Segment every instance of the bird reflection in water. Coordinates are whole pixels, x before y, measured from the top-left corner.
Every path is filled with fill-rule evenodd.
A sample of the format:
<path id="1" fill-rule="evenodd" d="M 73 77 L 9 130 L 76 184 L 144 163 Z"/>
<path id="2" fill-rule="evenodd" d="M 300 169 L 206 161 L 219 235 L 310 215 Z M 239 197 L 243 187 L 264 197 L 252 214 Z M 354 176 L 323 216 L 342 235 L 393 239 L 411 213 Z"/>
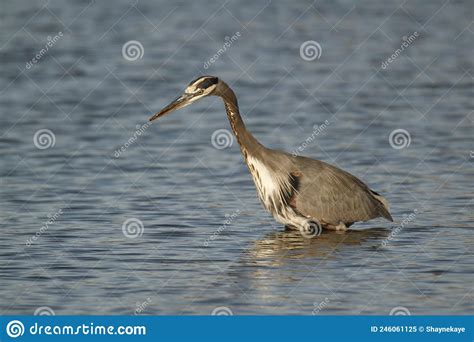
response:
<path id="1" fill-rule="evenodd" d="M 305 238 L 296 230 L 275 231 L 267 234 L 262 238 L 253 243 L 236 264 L 231 267 L 228 274 L 233 279 L 231 283 L 236 285 L 233 294 L 232 300 L 242 303 L 251 298 L 262 304 L 269 303 L 291 303 L 292 293 L 297 290 L 300 297 L 308 298 L 304 305 L 309 305 L 308 314 L 313 310 L 312 302 L 321 300 L 335 293 L 335 289 L 349 281 L 352 273 L 371 266 L 366 261 L 372 253 L 382 246 L 382 242 L 390 235 L 390 229 L 380 228 L 326 232 L 314 238 Z M 284 313 L 292 313 L 291 308 L 282 308 Z M 313 284 L 309 287 L 302 283 L 306 280 Z M 302 308 L 298 307 L 295 312 L 301 313 Z M 334 268 L 338 268 L 338 272 L 328 271 Z M 271 312 L 276 312 L 274 306 Z M 328 290 L 328 286 L 334 290 Z"/>
<path id="2" fill-rule="evenodd" d="M 340 231 L 336 232 L 324 232 L 319 236 L 312 238 L 303 237 L 299 232 L 289 229 L 282 231 L 272 232 L 268 234 L 263 238 L 255 242 L 248 252 L 249 261 L 258 265 L 275 266 L 280 266 L 293 259 L 317 259 L 320 261 L 324 259 L 333 257 L 345 248 L 352 246 L 360 246 L 366 244 L 366 248 L 375 248 L 381 245 L 382 240 L 388 237 L 390 233 L 390 229 L 382 228 L 371 228 L 373 229 Z"/>

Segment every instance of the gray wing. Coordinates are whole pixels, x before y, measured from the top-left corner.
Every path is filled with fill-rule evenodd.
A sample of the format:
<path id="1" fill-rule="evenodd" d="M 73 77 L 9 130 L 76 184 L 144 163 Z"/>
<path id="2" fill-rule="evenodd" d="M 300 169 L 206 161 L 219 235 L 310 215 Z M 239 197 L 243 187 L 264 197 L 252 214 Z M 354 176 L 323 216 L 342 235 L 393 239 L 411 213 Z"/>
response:
<path id="1" fill-rule="evenodd" d="M 304 157 L 292 157 L 294 183 L 297 191 L 294 198 L 294 204 L 298 212 L 306 216 L 313 217 L 324 222 L 337 225 L 341 222 L 348 223 L 367 220 L 378 217 L 384 217 L 393 221 L 388 209 L 387 203 L 381 196 L 369 189 L 367 185 L 351 174 L 326 163 Z"/>

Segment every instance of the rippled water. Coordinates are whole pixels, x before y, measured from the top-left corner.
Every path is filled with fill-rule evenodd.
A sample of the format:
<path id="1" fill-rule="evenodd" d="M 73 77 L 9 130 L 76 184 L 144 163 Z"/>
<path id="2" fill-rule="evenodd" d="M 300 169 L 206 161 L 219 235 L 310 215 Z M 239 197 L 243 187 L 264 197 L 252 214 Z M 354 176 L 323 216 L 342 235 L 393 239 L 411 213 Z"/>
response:
<path id="1" fill-rule="evenodd" d="M 2 3 L 0 26 L 0 149 L 1 155 L 0 314 L 32 314 L 38 307 L 47 306 L 59 314 L 209 314 L 217 307 L 226 307 L 236 314 L 387 314 L 395 307 L 404 307 L 413 314 L 464 314 L 473 312 L 472 129 L 473 125 L 472 6 L 469 1 L 421 1 L 407 2 L 268 2 L 241 1 L 216 4 L 146 1 L 124 2 L 51 1 L 47 4 L 19 1 Z M 347 233 L 326 233 L 312 241 L 285 229 L 264 212 L 235 141 L 231 147 L 217 150 L 210 142 L 213 131 L 230 128 L 222 105 L 217 98 L 207 99 L 145 127 L 126 150 L 115 155 L 152 113 L 167 104 L 192 79 L 201 74 L 216 74 L 234 87 L 249 129 L 266 145 L 291 152 L 300 147 L 305 155 L 330 162 L 355 174 L 389 199 L 395 223 L 379 220 L 358 224 Z M 307 40 L 318 41 L 322 49 L 320 58 L 307 62 L 300 57 L 300 45 Z M 122 46 L 132 39 L 143 44 L 143 57 L 131 62 L 122 56 Z M 410 145 L 400 149 L 391 148 L 388 135 L 396 129 L 405 129 L 410 135 Z M 54 145 L 40 150 L 34 143 L 34 135 L 42 128 L 54 133 Z M 131 218 L 144 224 L 138 238 L 124 237 L 122 225 Z M 417 31 L 417 38 L 383 69 L 381 65 Z M 204 66 L 226 41 L 231 45 L 216 61 Z M 53 46 L 41 54 L 50 37 Z M 26 65 L 39 53 L 37 64 Z M 327 120 L 324 129 L 313 129 Z"/>

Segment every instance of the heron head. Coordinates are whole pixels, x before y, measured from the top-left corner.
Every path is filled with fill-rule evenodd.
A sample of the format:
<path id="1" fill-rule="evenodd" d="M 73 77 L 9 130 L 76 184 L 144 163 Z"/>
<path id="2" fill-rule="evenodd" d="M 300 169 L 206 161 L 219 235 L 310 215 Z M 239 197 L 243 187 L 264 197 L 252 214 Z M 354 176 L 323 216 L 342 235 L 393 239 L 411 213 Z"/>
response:
<path id="1" fill-rule="evenodd" d="M 166 114 L 178 109 L 185 107 L 194 102 L 202 98 L 213 94 L 217 87 L 219 80 L 216 76 L 202 76 L 198 78 L 190 82 L 190 83 L 182 95 L 177 98 L 167 106 L 160 111 L 153 115 L 148 121 L 152 121 Z"/>

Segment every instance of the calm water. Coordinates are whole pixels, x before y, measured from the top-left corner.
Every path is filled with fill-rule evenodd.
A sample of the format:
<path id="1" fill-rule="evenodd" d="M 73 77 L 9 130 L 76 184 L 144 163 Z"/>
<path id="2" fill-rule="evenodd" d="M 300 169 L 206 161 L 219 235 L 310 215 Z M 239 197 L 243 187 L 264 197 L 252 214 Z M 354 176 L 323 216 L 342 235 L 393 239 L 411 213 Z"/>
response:
<path id="1" fill-rule="evenodd" d="M 104 3 L 72 0 L 33 4 L 29 1 L 3 2 L 0 23 L 0 151 L 1 155 L 0 314 L 30 314 L 45 305 L 58 314 L 208 314 L 218 307 L 226 307 L 235 314 L 386 314 L 400 306 L 414 314 L 473 314 L 473 288 L 472 139 L 473 117 L 472 3 L 466 1 L 357 2 L 272 2 L 238 1 L 223 5 L 152 1 Z M 162 119 L 136 134 L 136 127 L 176 96 L 190 80 L 201 74 L 216 74 L 234 87 L 249 129 L 266 145 L 291 152 L 300 146 L 304 154 L 329 162 L 356 174 L 390 201 L 394 224 L 381 220 L 355 225 L 353 232 L 327 233 L 312 241 L 287 231 L 263 210 L 235 140 L 230 148 L 216 149 L 210 139 L 217 129 L 230 129 L 221 102 L 212 97 Z M 322 47 L 321 57 L 309 62 L 300 57 L 300 44 L 312 39 Z M 143 57 L 131 62 L 122 55 L 122 46 L 133 39 L 143 45 Z M 404 128 L 410 135 L 410 145 L 397 150 L 388 143 L 391 131 Z M 136 239 L 125 236 L 122 227 L 125 222 L 141 222 Z M 43 128 L 54 133 L 54 147 L 46 140 L 34 145 Z M 380 67 L 405 41 L 408 46 L 388 65 Z M 216 60 L 205 65 L 226 41 L 231 45 Z M 116 151 L 127 143 L 128 147 L 116 157 Z M 51 47 L 41 53 L 49 39 Z"/>

